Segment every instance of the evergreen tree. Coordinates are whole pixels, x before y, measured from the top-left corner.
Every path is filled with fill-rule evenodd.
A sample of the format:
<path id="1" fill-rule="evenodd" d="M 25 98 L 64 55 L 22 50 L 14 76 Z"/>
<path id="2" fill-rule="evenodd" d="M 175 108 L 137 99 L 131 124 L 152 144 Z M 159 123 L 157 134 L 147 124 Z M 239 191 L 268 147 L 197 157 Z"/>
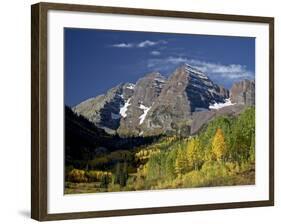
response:
<path id="1" fill-rule="evenodd" d="M 119 184 L 120 183 L 121 171 L 120 163 L 119 162 L 116 164 L 115 173 L 115 180 L 114 178 L 115 183 Z"/>
<path id="2" fill-rule="evenodd" d="M 101 176 L 101 180 L 100 187 L 102 188 L 106 188 L 109 183 L 109 179 L 107 175 L 103 175 Z"/>
<path id="3" fill-rule="evenodd" d="M 118 184 L 123 187 L 127 185 L 126 184 L 128 177 L 128 167 L 127 162 L 121 163 L 119 162 L 116 164 L 115 173 L 114 183 Z M 122 164 L 122 167 L 121 165 Z"/>
<path id="4" fill-rule="evenodd" d="M 255 135 L 253 134 L 251 139 L 250 154 L 249 158 L 250 162 L 254 162 L 255 160 Z"/>
<path id="5" fill-rule="evenodd" d="M 119 184 L 122 186 L 125 186 L 128 178 L 128 165 L 126 161 L 123 163 L 122 181 L 123 182 Z"/>

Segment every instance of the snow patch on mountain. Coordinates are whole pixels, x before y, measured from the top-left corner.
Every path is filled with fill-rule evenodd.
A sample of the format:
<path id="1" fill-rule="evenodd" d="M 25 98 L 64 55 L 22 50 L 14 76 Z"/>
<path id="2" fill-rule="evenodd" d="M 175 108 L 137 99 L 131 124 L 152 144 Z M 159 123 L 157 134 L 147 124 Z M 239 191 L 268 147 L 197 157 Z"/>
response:
<path id="1" fill-rule="evenodd" d="M 165 79 L 161 78 L 155 78 L 154 80 L 157 82 L 161 83 L 165 83 L 167 81 Z"/>
<path id="2" fill-rule="evenodd" d="M 215 102 L 214 104 L 210 104 L 209 107 L 209 109 L 213 109 L 217 110 L 222 108 L 225 107 L 230 106 L 235 104 L 236 103 L 232 103 L 230 99 L 225 99 L 225 102 L 223 103 L 217 103 Z"/>
<path id="3" fill-rule="evenodd" d="M 145 117 L 146 117 L 148 112 L 151 108 L 152 107 L 147 107 L 142 104 L 141 104 L 139 108 L 143 110 L 143 114 L 139 117 L 140 121 L 139 124 L 141 125 L 145 119 Z"/>
<path id="4" fill-rule="evenodd" d="M 133 89 L 135 88 L 135 84 L 130 83 L 129 85 L 128 83 L 128 86 L 126 88 L 134 90 Z"/>
<path id="5" fill-rule="evenodd" d="M 124 106 L 120 108 L 120 110 L 119 114 L 124 118 L 128 115 L 126 113 L 128 109 L 128 108 L 131 104 L 130 103 L 131 98 L 130 98 L 125 102 Z"/>

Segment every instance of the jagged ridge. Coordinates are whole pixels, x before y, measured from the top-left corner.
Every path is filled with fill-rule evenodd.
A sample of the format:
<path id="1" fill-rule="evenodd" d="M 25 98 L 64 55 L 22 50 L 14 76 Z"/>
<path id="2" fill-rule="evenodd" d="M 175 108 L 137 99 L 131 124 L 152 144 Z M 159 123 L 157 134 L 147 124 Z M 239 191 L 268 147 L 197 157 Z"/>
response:
<path id="1" fill-rule="evenodd" d="M 135 84 L 129 83 L 121 84 L 109 90 L 106 94 L 84 101 L 73 108 L 76 113 L 82 115 L 99 127 L 112 134 L 117 133 L 122 136 L 138 136 L 142 135 L 147 136 L 163 134 L 175 134 L 188 135 L 192 133 L 191 129 L 195 130 L 200 129 L 197 124 L 203 125 L 205 123 L 194 121 L 198 118 L 204 116 L 204 121 L 206 122 L 211 119 L 211 109 L 214 110 L 227 106 L 231 106 L 233 111 L 236 113 L 243 109 L 243 105 L 254 105 L 254 81 L 245 80 L 234 84 L 230 91 L 214 83 L 207 75 L 195 68 L 187 64 L 183 64 L 176 69 L 168 79 L 167 79 L 158 72 L 152 72 L 139 79 Z M 202 113 L 198 117 L 196 113 Z"/>

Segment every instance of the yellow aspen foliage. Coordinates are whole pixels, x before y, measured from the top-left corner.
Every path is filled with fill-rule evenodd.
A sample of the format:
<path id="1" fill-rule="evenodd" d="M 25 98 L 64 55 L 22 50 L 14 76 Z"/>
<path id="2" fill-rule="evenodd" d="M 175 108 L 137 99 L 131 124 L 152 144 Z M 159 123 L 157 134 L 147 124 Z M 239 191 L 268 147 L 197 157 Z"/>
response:
<path id="1" fill-rule="evenodd" d="M 222 129 L 218 128 L 212 142 L 212 152 L 214 155 L 217 161 L 221 161 L 225 155 L 227 150 L 225 139 Z"/>
<path id="2" fill-rule="evenodd" d="M 198 139 L 197 138 L 193 138 L 188 142 L 187 149 L 187 155 L 189 163 L 191 167 L 197 170 L 201 159 L 199 145 L 200 144 Z"/>
<path id="3" fill-rule="evenodd" d="M 188 159 L 187 155 L 186 150 L 179 150 L 176 160 L 175 165 L 175 170 L 178 175 L 180 175 L 187 172 L 188 168 Z"/>

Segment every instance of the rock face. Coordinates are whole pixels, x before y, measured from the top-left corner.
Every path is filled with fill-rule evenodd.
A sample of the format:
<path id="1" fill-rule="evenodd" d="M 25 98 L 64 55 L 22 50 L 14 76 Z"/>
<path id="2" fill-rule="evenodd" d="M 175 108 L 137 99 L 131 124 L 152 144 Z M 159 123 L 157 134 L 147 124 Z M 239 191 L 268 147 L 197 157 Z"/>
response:
<path id="1" fill-rule="evenodd" d="M 192 113 L 197 111 L 208 110 L 210 104 L 217 102 L 223 102 L 228 97 L 229 91 L 213 83 L 205 74 L 186 64 L 184 64 L 177 69 L 170 77 L 163 89 L 148 113 L 143 125 L 141 127 L 143 132 L 148 135 L 154 135 L 163 133 L 170 134 L 175 134 L 188 135 L 192 118 Z"/>
<path id="2" fill-rule="evenodd" d="M 131 97 L 128 101 L 129 104 L 125 114 L 123 115 L 120 123 L 120 127 L 118 129 L 118 134 L 127 136 L 130 135 L 138 135 L 141 131 L 140 126 L 143 122 L 145 118 L 147 113 L 155 101 L 159 96 L 162 90 L 166 83 L 166 79 L 160 73 L 154 72 L 156 73 L 151 73 L 146 75 L 142 78 L 138 80 L 135 86 L 134 91 Z"/>
<path id="3" fill-rule="evenodd" d="M 130 98 L 133 94 L 134 90 L 134 84 L 128 83 L 124 83 L 126 84 L 121 84 L 109 90 L 106 94 L 95 97 L 82 102 L 76 106 L 72 108 L 74 112 L 78 114 L 78 115 L 82 115 L 98 127 L 103 129 L 109 133 L 114 134 L 116 130 L 120 125 L 120 118 L 121 120 L 120 110 Z"/>
<path id="4" fill-rule="evenodd" d="M 137 136 L 151 136 L 163 134 L 171 135 L 175 134 L 185 136 L 195 133 L 200 130 L 203 125 L 213 119 L 214 117 L 226 114 L 235 116 L 241 112 L 245 106 L 251 106 L 255 105 L 255 85 L 254 81 L 244 80 L 234 84 L 230 91 L 214 83 L 202 72 L 184 63 L 174 71 L 168 79 L 167 79 L 157 72 L 150 73 L 142 77 L 134 84 L 129 83 L 121 84 L 111 89 L 105 94 L 87 100 L 72 108 L 75 113 L 83 116 L 100 128 L 111 134 L 118 134 L 122 137 Z"/>
<path id="5" fill-rule="evenodd" d="M 230 91 L 230 98 L 233 103 L 242 104 L 250 106 L 254 106 L 255 104 L 255 81 L 251 80 L 243 80 L 241 81 L 233 84 L 233 85 Z"/>

